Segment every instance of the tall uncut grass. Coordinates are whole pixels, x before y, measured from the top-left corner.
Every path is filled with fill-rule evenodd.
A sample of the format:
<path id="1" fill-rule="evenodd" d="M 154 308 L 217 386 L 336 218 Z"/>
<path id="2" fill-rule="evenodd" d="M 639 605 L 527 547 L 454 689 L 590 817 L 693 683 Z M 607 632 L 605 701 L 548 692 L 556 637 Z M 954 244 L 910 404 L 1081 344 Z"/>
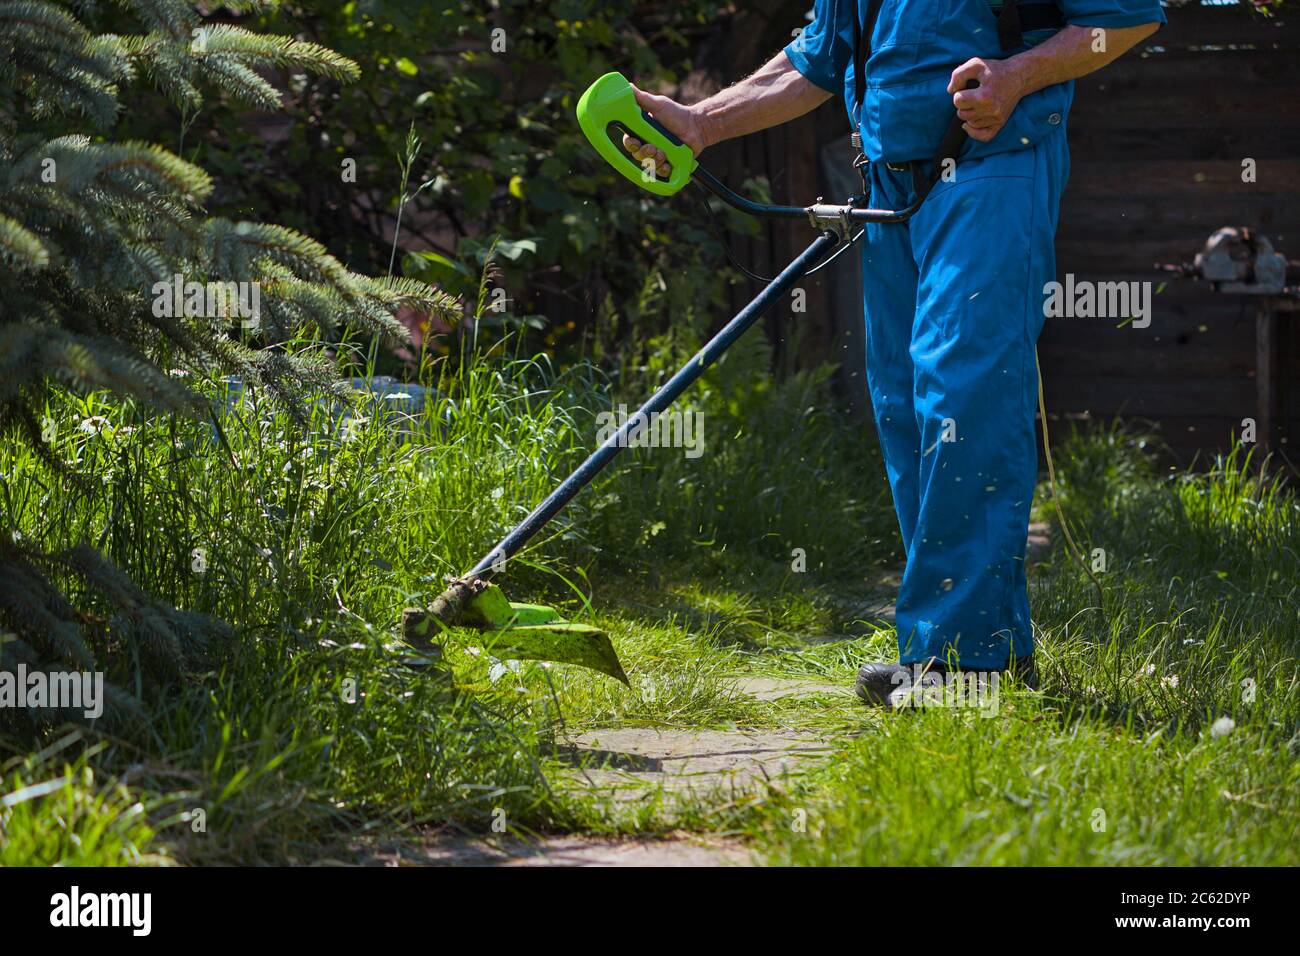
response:
<path id="1" fill-rule="evenodd" d="M 178 685 L 156 686 L 111 642 L 94 648 L 113 682 L 143 699 L 146 723 L 78 728 L 56 753 L 30 758 L 64 730 L 51 726 L 38 739 L 6 737 L 8 802 L 0 809 L 0 841 L 9 855 L 52 863 L 76 824 L 58 809 L 58 793 L 109 794 L 94 804 L 123 844 L 88 855 L 88 861 L 123 862 L 167 853 L 188 861 L 309 858 L 335 834 L 367 822 L 482 821 L 504 808 L 515 826 L 564 826 L 567 813 L 542 772 L 542 755 L 556 722 L 553 694 L 524 695 L 502 683 L 475 680 L 453 688 L 436 663 L 397 641 L 400 610 L 442 591 L 446 576 L 464 571 L 535 505 L 595 444 L 598 412 L 649 393 L 661 374 L 652 368 L 614 384 L 587 364 L 559 373 L 543 358 L 512 357 L 503 342 L 460 363 L 429 364 L 422 413 L 404 416 L 387 401 L 363 398 L 348 408 L 324 396 L 305 396 L 308 422 L 222 381 L 199 383 L 213 405 L 209 420 L 170 420 L 98 395 L 60 394 L 45 412 L 55 428 L 51 451 L 84 477 L 78 490 L 21 445 L 0 449 L 0 514 L 28 546 L 51 550 L 86 541 L 100 548 L 146 592 L 228 621 L 237 639 L 203 672 Z M 847 484 L 833 481 L 838 456 L 856 452 L 864 470 L 875 464 L 851 434 L 817 410 L 825 403 L 825 376 L 804 376 L 769 391 L 761 353 L 714 372 L 689 406 L 703 416 L 708 453 L 692 461 L 676 450 L 630 451 L 509 566 L 507 588 L 522 597 L 553 600 L 580 616 L 590 595 L 601 598 L 597 570 L 613 581 L 657 565 L 689 576 L 692 568 L 753 567 L 751 556 L 782 557 L 793 547 L 808 548 L 811 564 L 887 552 L 869 541 L 882 502 L 880 475 Z M 96 599 L 68 582 L 71 596 L 96 614 Z"/>
<path id="2" fill-rule="evenodd" d="M 229 621 L 238 638 L 208 672 L 177 686 L 153 687 L 118 647 L 96 647 L 112 681 L 143 696 L 148 717 L 146 728 L 82 728 L 55 756 L 25 757 L 40 741 L 10 738 L 0 836 L 6 854 L 52 863 L 78 823 L 59 808 L 61 792 L 98 793 L 81 785 L 84 767 L 95 767 L 96 781 L 120 775 L 121 787 L 151 809 L 149 827 L 122 827 L 123 847 L 95 853 L 90 861 L 125 861 L 145 854 L 158 836 L 188 859 L 267 859 L 310 850 L 326 828 L 362 816 L 441 820 L 506 807 L 519 819 L 545 821 L 546 784 L 539 771 L 534 725 L 505 694 L 452 691 L 428 659 L 397 644 L 394 629 L 402 608 L 444 588 L 444 576 L 464 569 L 540 497 L 586 441 L 560 397 L 584 398 L 589 384 L 526 361 L 486 357 L 427 385 L 429 398 L 421 415 L 404 417 L 369 399 L 348 411 L 321 397 L 306 424 L 247 394 L 234 399 L 224 382 L 205 383 L 215 411 L 209 422 L 155 418 L 133 406 L 63 394 L 46 412 L 55 426 L 54 454 L 79 470 L 88 490 L 74 489 L 20 445 L 0 449 L 0 511 L 26 544 L 49 550 L 85 541 L 99 546 L 146 591 Z M 94 805 L 114 821 L 138 806 L 106 797 Z M 542 567 L 564 549 L 534 551 L 528 562 Z"/>

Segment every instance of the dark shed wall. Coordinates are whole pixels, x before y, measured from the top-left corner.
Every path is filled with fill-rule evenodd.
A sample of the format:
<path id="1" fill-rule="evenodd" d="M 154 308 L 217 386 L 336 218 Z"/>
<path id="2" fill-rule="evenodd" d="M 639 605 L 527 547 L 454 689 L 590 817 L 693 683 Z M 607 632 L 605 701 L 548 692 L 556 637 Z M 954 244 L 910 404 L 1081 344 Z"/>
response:
<path id="1" fill-rule="evenodd" d="M 1223 225 L 1248 225 L 1270 236 L 1281 251 L 1300 259 L 1300 23 L 1290 19 L 1265 20 L 1238 6 L 1170 8 L 1168 24 L 1139 56 L 1133 52 L 1104 71 L 1079 82 L 1069 129 L 1073 160 L 1057 241 L 1058 273 L 1099 281 L 1164 279 L 1152 271 L 1155 263 L 1189 261 L 1212 231 Z M 1247 297 L 1215 294 L 1206 285 L 1173 279 L 1155 298 L 1152 323 L 1148 329 L 1115 328 L 1101 320 L 1054 318 L 1047 322 L 1040 347 L 1050 413 L 1103 419 L 1117 414 L 1156 421 L 1177 462 L 1187 463 L 1195 454 L 1223 450 L 1243 418 L 1255 415 L 1255 304 Z M 1292 335 L 1283 361 L 1293 382 L 1300 365 Z M 1249 157 L 1257 162 L 1257 182 L 1242 182 L 1242 161 Z"/>

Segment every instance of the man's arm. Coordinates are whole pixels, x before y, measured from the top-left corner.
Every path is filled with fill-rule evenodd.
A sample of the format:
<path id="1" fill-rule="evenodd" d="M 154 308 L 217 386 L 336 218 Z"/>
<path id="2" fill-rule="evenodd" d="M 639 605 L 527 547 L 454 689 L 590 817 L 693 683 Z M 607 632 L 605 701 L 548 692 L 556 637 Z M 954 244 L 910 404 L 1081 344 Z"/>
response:
<path id="1" fill-rule="evenodd" d="M 1094 37 L 1094 27 L 1069 25 L 1035 47 L 1005 60 L 970 59 L 953 72 L 948 90 L 969 137 L 982 142 L 990 141 L 1007 121 L 1021 98 L 1048 86 L 1082 77 L 1108 64 L 1157 30 L 1161 24 L 1154 22 L 1131 27 L 1107 28 Z M 966 91 L 965 86 L 970 79 L 979 80 L 979 88 Z"/>
<path id="2" fill-rule="evenodd" d="M 697 156 L 707 147 L 728 139 L 743 136 L 789 121 L 816 108 L 833 95 L 808 80 L 797 70 L 782 51 L 749 77 L 694 105 L 685 106 L 667 97 L 645 92 L 634 86 L 637 104 L 690 147 Z M 663 151 L 625 135 L 622 144 L 640 161 L 650 157 L 664 174 L 672 172 Z"/>

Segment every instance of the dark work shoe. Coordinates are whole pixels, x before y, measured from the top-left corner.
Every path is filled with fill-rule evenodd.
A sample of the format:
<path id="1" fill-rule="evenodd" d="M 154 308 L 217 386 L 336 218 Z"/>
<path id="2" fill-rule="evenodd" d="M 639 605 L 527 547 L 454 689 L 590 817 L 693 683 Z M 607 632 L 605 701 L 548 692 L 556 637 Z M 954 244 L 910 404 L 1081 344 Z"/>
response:
<path id="1" fill-rule="evenodd" d="M 892 708 L 902 706 L 921 706 L 928 695 L 927 688 L 942 689 L 949 680 L 949 668 L 935 658 L 910 664 L 894 663 L 867 663 L 859 669 L 855 686 L 856 693 L 865 703 Z M 1013 676 L 1027 687 L 1035 690 L 1039 687 L 1032 654 L 1025 657 L 1012 659 L 1009 664 L 999 669 L 1000 673 Z M 989 672 L 971 669 L 961 673 L 975 676 L 977 681 L 983 681 Z M 919 685 L 920 692 L 912 691 Z"/>
<path id="2" fill-rule="evenodd" d="M 891 708 L 901 703 L 918 681 L 922 686 L 941 685 L 944 674 L 923 664 L 879 663 L 867 663 L 858 670 L 854 691 L 865 703 Z"/>

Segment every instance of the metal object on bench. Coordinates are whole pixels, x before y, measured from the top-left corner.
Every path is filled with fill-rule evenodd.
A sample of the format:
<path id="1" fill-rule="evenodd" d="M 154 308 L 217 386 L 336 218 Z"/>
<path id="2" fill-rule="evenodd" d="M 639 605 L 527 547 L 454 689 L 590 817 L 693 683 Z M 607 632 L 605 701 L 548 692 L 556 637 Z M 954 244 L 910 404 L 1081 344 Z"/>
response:
<path id="1" fill-rule="evenodd" d="M 1287 259 L 1276 251 L 1269 238 L 1246 227 L 1223 227 L 1210 236 L 1202 250 L 1196 256 L 1192 265 L 1193 275 L 1213 283 L 1216 291 L 1233 294 L 1276 295 L 1284 294 L 1287 280 Z"/>
<path id="2" fill-rule="evenodd" d="M 1165 265 L 1158 267 L 1183 277 L 1209 281 L 1217 292 L 1256 296 L 1256 415 L 1257 437 L 1266 454 L 1284 452 L 1287 411 L 1285 369 L 1281 359 L 1287 330 L 1281 326 L 1283 314 L 1300 314 L 1300 262 L 1290 261 L 1276 250 L 1268 237 L 1244 226 L 1220 228 L 1211 235 L 1191 264 Z"/>

